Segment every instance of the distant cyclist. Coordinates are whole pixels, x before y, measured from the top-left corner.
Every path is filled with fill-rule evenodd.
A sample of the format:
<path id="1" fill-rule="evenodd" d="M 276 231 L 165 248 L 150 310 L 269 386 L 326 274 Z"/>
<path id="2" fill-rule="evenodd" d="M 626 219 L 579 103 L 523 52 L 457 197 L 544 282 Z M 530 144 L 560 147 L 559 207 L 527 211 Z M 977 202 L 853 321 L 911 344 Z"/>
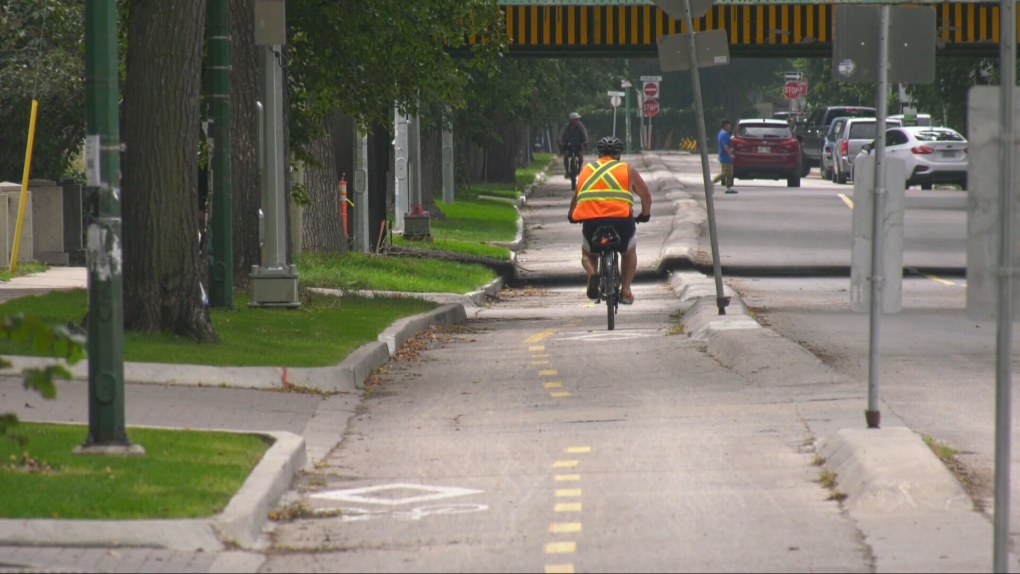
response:
<path id="1" fill-rule="evenodd" d="M 608 136 L 601 139 L 597 145 L 598 161 L 583 166 L 577 181 L 577 187 L 568 212 L 568 220 L 572 223 L 582 222 L 582 265 L 588 276 L 586 294 L 589 299 L 598 299 L 598 255 L 590 250 L 591 238 L 596 229 L 605 225 L 612 226 L 620 236 L 622 288 L 620 302 L 628 305 L 635 302 L 631 287 L 637 268 L 636 241 L 636 221 L 649 221 L 652 199 L 646 183 L 634 167 L 619 160 L 624 146 L 617 137 Z M 635 219 L 633 207 L 635 194 L 639 197 L 641 206 L 640 215 Z"/>
<path id="2" fill-rule="evenodd" d="M 559 133 L 558 140 L 561 154 L 563 154 L 563 161 L 566 180 L 570 178 L 568 162 L 571 148 L 577 151 L 579 159 L 579 163 L 583 163 L 583 152 L 586 148 L 588 141 L 588 134 L 585 126 L 581 121 L 581 117 L 577 112 L 573 112 L 569 114 L 568 122 L 564 124 Z"/>

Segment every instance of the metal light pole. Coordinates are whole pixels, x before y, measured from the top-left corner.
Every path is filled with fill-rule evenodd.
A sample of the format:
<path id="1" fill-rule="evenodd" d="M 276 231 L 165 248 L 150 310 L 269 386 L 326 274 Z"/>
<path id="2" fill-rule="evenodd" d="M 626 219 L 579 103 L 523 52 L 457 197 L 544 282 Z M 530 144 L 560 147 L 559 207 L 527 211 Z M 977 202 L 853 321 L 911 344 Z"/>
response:
<path id="1" fill-rule="evenodd" d="M 890 10 L 888 4 L 880 7 L 879 54 L 879 74 L 876 92 L 876 124 L 874 190 L 872 230 L 872 243 L 869 344 L 868 408 L 865 414 L 868 428 L 879 428 L 881 420 L 879 404 L 879 349 L 880 327 L 883 299 L 883 284 L 886 279 L 883 275 L 884 264 L 883 260 L 884 246 L 882 241 L 885 212 L 885 204 L 887 195 L 885 165 L 885 138 L 888 92 Z"/>
<path id="2" fill-rule="evenodd" d="M 621 83 L 621 87 L 625 94 L 625 149 L 627 154 L 632 154 L 631 118 L 631 101 L 630 96 L 631 92 L 630 88 L 632 84 L 627 80 L 623 80 Z"/>
<path id="3" fill-rule="evenodd" d="M 208 68 L 209 104 L 212 136 L 209 140 L 212 190 L 210 237 L 209 303 L 213 308 L 234 308 L 233 295 L 232 218 L 231 137 L 230 96 L 230 34 L 228 24 L 228 0 L 208 0 L 206 36 L 208 48 Z"/>
<path id="4" fill-rule="evenodd" d="M 707 139 L 700 82 L 699 66 L 693 22 L 693 18 L 690 0 L 684 0 L 685 19 L 687 28 L 691 78 L 695 104 L 698 135 L 709 227 L 718 313 L 724 316 L 730 299 L 724 296 L 717 232 L 714 210 L 713 185 L 707 149 Z"/>
<path id="5" fill-rule="evenodd" d="M 1001 140 L 1000 151 L 1001 184 L 1000 199 L 1000 224 L 1001 228 L 999 253 L 996 381 L 996 436 L 995 441 L 993 567 L 996 573 L 1009 572 L 1009 535 L 1011 440 L 1011 375 L 1013 300 L 1012 286 L 1015 273 L 1013 266 L 1013 196 L 1015 185 L 1014 161 L 1016 150 L 1014 99 L 1016 80 L 1016 0 L 1000 0 L 1000 99 L 999 103 Z"/>
<path id="6" fill-rule="evenodd" d="M 86 184 L 90 207 L 87 219 L 88 316 L 88 365 L 89 427 L 86 442 L 75 452 L 94 453 L 113 452 L 135 454 L 145 453 L 140 446 L 131 444 L 126 434 L 123 369 L 123 299 L 120 194 L 119 137 L 117 29 L 117 0 L 89 0 L 85 5 L 86 123 Z"/>

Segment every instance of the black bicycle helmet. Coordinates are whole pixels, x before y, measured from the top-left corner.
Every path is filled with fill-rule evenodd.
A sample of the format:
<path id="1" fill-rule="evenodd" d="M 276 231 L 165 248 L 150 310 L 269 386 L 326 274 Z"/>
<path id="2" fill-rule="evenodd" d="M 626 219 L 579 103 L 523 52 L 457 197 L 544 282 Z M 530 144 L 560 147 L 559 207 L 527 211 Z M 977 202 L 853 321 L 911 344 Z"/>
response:
<path id="1" fill-rule="evenodd" d="M 606 136 L 599 140 L 597 147 L 597 152 L 600 157 L 612 156 L 616 157 L 622 154 L 623 148 L 623 144 L 617 137 L 611 136 Z"/>

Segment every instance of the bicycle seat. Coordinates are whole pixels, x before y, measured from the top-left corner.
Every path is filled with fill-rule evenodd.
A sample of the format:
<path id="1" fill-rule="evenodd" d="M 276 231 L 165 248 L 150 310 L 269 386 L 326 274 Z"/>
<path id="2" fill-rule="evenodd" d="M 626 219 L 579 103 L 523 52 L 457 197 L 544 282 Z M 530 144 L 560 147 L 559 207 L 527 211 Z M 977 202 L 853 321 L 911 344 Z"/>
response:
<path id="1" fill-rule="evenodd" d="M 590 240 L 592 252 L 601 253 L 602 251 L 611 249 L 619 251 L 619 246 L 621 239 L 616 229 L 610 226 L 597 227 Z"/>

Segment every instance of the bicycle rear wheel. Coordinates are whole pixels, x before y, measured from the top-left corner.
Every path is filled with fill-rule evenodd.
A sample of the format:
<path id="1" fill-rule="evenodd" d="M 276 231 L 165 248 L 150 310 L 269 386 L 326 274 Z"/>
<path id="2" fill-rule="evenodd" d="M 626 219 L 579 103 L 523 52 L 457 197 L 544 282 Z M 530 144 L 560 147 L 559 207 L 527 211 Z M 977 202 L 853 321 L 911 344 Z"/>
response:
<path id="1" fill-rule="evenodd" d="M 601 285 L 603 289 L 607 312 L 607 326 L 608 330 L 615 330 L 615 316 L 618 303 L 618 292 L 616 288 L 617 283 L 616 276 L 616 267 L 613 260 L 614 253 L 611 251 L 603 251 L 600 258 L 601 276 Z"/>

